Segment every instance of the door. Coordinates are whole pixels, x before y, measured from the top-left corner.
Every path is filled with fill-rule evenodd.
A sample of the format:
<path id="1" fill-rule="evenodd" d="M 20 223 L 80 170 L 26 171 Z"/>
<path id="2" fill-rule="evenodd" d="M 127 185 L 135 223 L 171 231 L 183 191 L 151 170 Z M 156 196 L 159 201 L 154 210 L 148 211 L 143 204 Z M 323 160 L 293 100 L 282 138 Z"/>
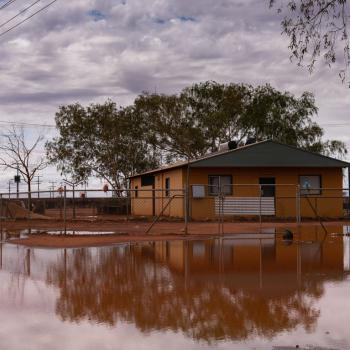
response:
<path id="1" fill-rule="evenodd" d="M 261 196 L 264 197 L 275 197 L 275 178 L 273 177 L 261 177 L 263 178 L 259 178 L 259 183 L 261 186 Z"/>

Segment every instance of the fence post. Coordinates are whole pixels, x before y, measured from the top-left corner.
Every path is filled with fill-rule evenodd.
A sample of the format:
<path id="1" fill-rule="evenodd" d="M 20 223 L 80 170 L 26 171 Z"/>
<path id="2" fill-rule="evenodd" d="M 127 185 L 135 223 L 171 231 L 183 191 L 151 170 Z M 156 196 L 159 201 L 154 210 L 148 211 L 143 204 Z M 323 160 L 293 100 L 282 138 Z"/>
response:
<path id="1" fill-rule="evenodd" d="M 217 197 L 214 197 L 214 201 L 218 200 L 218 234 L 222 233 L 221 232 L 221 207 L 220 194 L 218 193 Z M 215 206 L 215 201 L 214 203 L 214 208 Z"/>
<path id="2" fill-rule="evenodd" d="M 3 226 L 2 222 L 3 216 L 3 196 L 4 195 L 0 194 L 0 226 L 1 238 L 1 242 L 3 239 Z"/>
<path id="3" fill-rule="evenodd" d="M 190 160 L 188 155 L 187 157 L 187 162 L 186 177 L 185 196 L 185 226 L 184 230 L 186 235 L 188 234 L 188 225 L 189 205 L 189 201 L 190 183 L 189 185 L 190 177 Z"/>
<path id="4" fill-rule="evenodd" d="M 76 219 L 76 215 L 75 200 L 75 184 L 73 184 L 72 187 L 72 198 L 73 214 L 73 219 Z"/>
<path id="5" fill-rule="evenodd" d="M 63 211 L 64 227 L 64 233 L 66 236 L 66 184 L 64 187 L 63 208 L 64 206 Z"/>
<path id="6" fill-rule="evenodd" d="M 296 188 L 296 219 L 298 226 L 301 222 L 301 210 L 300 189 L 300 185 L 297 185 Z"/>
<path id="7" fill-rule="evenodd" d="M 129 203 L 131 203 L 131 190 L 129 185 L 129 190 L 127 187 L 126 192 L 126 213 L 127 221 L 129 221 Z"/>
<path id="8" fill-rule="evenodd" d="M 222 193 L 221 198 L 221 233 L 223 236 L 224 232 L 224 217 L 225 213 L 224 209 L 225 193 Z"/>
<path id="9" fill-rule="evenodd" d="M 259 186 L 259 221 L 261 226 L 262 222 L 262 218 L 261 209 L 262 209 L 261 204 L 262 191 L 262 187 L 260 183 Z"/>
<path id="10" fill-rule="evenodd" d="M 184 220 L 185 218 L 185 225 L 184 232 L 187 236 L 188 232 L 188 209 L 189 205 L 188 190 L 188 184 L 186 184 L 186 186 L 184 190 L 184 194 L 185 204 L 184 202 L 185 215 Z"/>

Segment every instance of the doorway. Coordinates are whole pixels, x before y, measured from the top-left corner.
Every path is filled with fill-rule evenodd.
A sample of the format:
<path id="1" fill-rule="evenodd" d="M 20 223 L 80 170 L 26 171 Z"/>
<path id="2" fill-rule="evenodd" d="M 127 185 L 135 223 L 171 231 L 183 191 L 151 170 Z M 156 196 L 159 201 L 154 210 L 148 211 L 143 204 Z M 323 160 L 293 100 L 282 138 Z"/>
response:
<path id="1" fill-rule="evenodd" d="M 261 177 L 263 178 L 259 178 L 259 183 L 261 186 L 261 196 L 264 197 L 275 197 L 275 178 L 273 177 Z"/>

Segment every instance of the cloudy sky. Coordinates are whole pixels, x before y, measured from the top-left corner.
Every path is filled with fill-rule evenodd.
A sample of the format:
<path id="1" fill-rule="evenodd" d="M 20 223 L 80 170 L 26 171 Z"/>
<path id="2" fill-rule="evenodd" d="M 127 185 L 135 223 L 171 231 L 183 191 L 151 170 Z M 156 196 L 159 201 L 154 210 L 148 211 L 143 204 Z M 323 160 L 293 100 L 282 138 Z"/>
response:
<path id="1" fill-rule="evenodd" d="M 281 36 L 280 16 L 268 8 L 268 0 L 91 0 L 58 0 L 46 10 L 3 36 L 2 33 L 53 0 L 40 0 L 28 11 L 7 24 L 0 24 L 0 77 L 0 124 L 3 129 L 8 121 L 36 123 L 54 125 L 54 114 L 59 105 L 76 102 L 86 104 L 111 98 L 123 105 L 130 103 L 141 91 L 176 92 L 194 82 L 213 80 L 220 82 L 243 82 L 256 85 L 270 83 L 278 89 L 290 91 L 298 96 L 307 89 L 315 94 L 319 112 L 318 121 L 326 130 L 327 137 L 336 138 L 346 141 L 350 147 L 350 122 L 348 118 L 350 103 L 348 86 L 341 83 L 336 67 L 331 70 L 320 64 L 313 75 L 289 61 L 288 38 Z M 17 0 L 0 11 L 0 23 L 4 23 L 28 5 L 32 4 L 34 0 Z M 54 128 L 47 128 L 47 138 L 54 133 Z M 9 1 L 0 0 L 0 5 Z M 28 132 L 33 132 L 33 128 L 28 128 Z"/>

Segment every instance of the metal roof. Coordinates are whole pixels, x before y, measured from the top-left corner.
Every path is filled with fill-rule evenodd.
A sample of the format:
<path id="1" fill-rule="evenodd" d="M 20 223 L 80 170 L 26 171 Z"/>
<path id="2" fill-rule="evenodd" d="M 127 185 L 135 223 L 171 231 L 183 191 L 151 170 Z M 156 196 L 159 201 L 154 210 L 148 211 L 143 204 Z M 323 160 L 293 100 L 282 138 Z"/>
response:
<path id="1" fill-rule="evenodd" d="M 212 153 L 190 161 L 182 161 L 162 167 L 140 174 L 131 177 L 160 172 L 186 166 L 189 162 L 190 168 L 219 167 L 298 167 L 321 168 L 341 168 L 350 166 L 350 163 L 326 156 L 300 149 L 296 147 L 284 144 L 271 140 L 266 140 L 227 151 Z"/>

